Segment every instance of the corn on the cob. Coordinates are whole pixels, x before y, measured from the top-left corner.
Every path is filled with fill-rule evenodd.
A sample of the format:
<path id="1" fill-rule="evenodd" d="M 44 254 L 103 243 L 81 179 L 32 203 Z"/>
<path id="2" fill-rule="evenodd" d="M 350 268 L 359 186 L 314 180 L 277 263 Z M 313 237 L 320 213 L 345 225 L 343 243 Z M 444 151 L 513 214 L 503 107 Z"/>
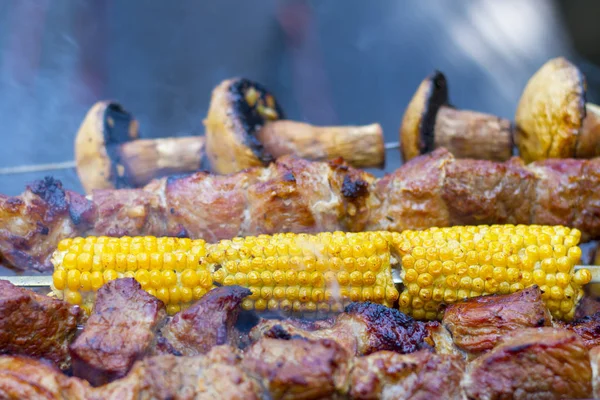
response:
<path id="1" fill-rule="evenodd" d="M 511 293 L 536 284 L 542 289 L 544 299 L 554 317 L 567 320 L 572 319 L 576 305 L 583 293 L 582 287 L 592 279 L 589 270 L 572 271 L 581 256 L 579 230 L 562 227 L 501 225 L 433 228 L 424 231 L 341 233 L 260 235 L 208 244 L 201 240 L 145 237 L 123 238 L 92 237 L 63 240 L 54 255 L 53 289 L 57 297 L 90 309 L 93 303 L 93 293 L 107 281 L 121 277 L 133 277 L 149 292 L 165 302 L 168 312 L 173 314 L 201 297 L 216 285 L 239 285 L 249 287 L 253 294 L 241 304 L 245 309 L 266 310 L 289 310 L 298 312 L 337 311 L 350 301 L 372 301 L 391 306 L 399 299 L 400 310 L 418 319 L 433 319 L 441 317 L 443 305 L 470 297 L 498 293 Z M 404 289 L 400 296 L 394 285 L 391 271 L 401 260 Z"/>
<path id="2" fill-rule="evenodd" d="M 393 245 L 401 258 L 401 276 L 405 287 L 400 296 L 399 303 L 400 310 L 419 319 L 430 319 L 441 318 L 442 311 L 440 305 L 452 303 L 465 298 L 498 293 L 502 294 L 511 293 L 533 285 L 538 285 L 543 293 L 542 297 L 554 318 L 568 320 L 573 318 L 576 306 L 583 294 L 582 286 L 591 281 L 591 272 L 585 269 L 573 271 L 581 256 L 581 250 L 577 245 L 581 235 L 580 231 L 559 226 L 496 225 L 492 226 L 472 226 L 445 228 L 433 228 L 423 231 L 407 231 L 392 237 Z"/>
<path id="3" fill-rule="evenodd" d="M 385 235 L 374 232 L 356 233 L 335 232 L 314 235 L 290 234 L 265 235 L 227 240 L 214 244 L 208 244 L 201 240 L 145 237 L 125 237 L 119 238 L 95 237 L 68 239 L 61 241 L 54 257 L 53 289 L 57 297 L 90 309 L 93 303 L 93 293 L 106 282 L 121 277 L 134 277 L 143 288 L 164 302 L 169 313 L 173 314 L 201 297 L 215 285 L 240 285 L 249 287 L 253 294 L 242 303 L 244 309 L 266 310 L 291 310 L 296 312 L 333 311 L 341 310 L 350 301 L 374 301 L 391 307 L 400 296 L 393 282 L 390 265 L 393 260 Z"/>

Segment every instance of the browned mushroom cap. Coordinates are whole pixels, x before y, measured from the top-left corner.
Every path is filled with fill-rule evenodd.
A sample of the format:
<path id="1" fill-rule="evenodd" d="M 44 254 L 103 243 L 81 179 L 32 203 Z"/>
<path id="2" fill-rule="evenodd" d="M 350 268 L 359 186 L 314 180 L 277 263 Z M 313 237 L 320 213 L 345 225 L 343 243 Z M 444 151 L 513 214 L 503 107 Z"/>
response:
<path id="1" fill-rule="evenodd" d="M 237 78 L 224 81 L 213 90 L 209 112 L 204 122 L 205 128 L 207 155 L 214 172 L 222 174 L 231 173 L 253 166 L 258 166 L 267 164 L 274 159 L 255 136 L 266 122 L 283 118 L 283 112 L 272 94 L 268 93 L 264 87 L 257 83 L 246 79 Z"/>
<path id="2" fill-rule="evenodd" d="M 446 78 L 441 72 L 436 71 L 431 75 L 424 79 L 418 88 L 405 111 L 400 130 L 400 141 L 402 154 L 405 162 L 421 154 L 430 152 L 434 150 L 434 127 L 437 113 L 440 107 L 447 104 L 448 100 L 448 94 Z"/>
<path id="3" fill-rule="evenodd" d="M 529 80 L 519 102 L 515 119 L 517 126 L 517 131 L 515 140 L 522 158 L 527 162 L 550 158 L 563 158 L 574 157 L 579 134 L 585 115 L 585 102 L 586 84 L 585 79 L 578 68 L 564 58 L 560 57 L 550 60 L 539 69 Z"/>
<path id="4" fill-rule="evenodd" d="M 89 110 L 78 131 L 75 142 L 75 156 L 77 172 L 85 191 L 88 193 L 95 189 L 127 187 L 125 168 L 119 160 L 119 145 L 137 138 L 139 134 L 138 122 L 118 103 L 109 101 L 103 101 L 97 103 Z"/>

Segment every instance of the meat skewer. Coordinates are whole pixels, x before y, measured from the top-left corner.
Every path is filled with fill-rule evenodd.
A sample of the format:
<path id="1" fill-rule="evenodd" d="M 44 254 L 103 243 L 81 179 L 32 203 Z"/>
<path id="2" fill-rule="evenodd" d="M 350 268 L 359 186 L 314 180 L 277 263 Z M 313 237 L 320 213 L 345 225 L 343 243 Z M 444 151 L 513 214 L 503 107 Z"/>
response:
<path id="1" fill-rule="evenodd" d="M 285 156 L 266 168 L 260 167 L 225 176 L 217 176 L 201 172 L 186 176 L 153 181 L 143 189 L 97 190 L 87 198 L 62 188 L 61 182 L 48 178 L 30 185 L 20 197 L 0 196 L 0 250 L 4 263 L 19 270 L 51 271 L 50 256 L 61 239 L 78 236 L 140 236 L 144 235 L 201 238 L 211 242 L 234 237 L 281 232 L 365 231 L 376 230 L 398 231 L 457 225 L 488 224 L 521 224 L 562 225 L 580 229 L 583 240 L 600 238 L 600 160 L 547 160 L 526 165 L 516 158 L 504 163 L 456 159 L 444 149 L 415 158 L 391 174 L 379 179 L 341 163 L 312 162 Z"/>
<path id="2" fill-rule="evenodd" d="M 581 249 L 577 245 L 581 232 L 563 227 L 537 226 L 480 226 L 433 228 L 423 231 L 385 232 L 260 235 L 208 244 L 202 240 L 144 237 L 66 239 L 60 242 L 53 258 L 55 268 L 52 285 L 54 296 L 89 309 L 94 299 L 93 293 L 109 281 L 123 277 L 135 278 L 144 289 L 167 304 L 167 311 L 173 314 L 201 297 L 214 286 L 237 285 L 248 287 L 253 293 L 241 303 L 244 309 L 292 311 L 296 312 L 339 311 L 351 301 L 372 301 L 391 307 L 398 300 L 401 311 L 418 319 L 435 319 L 443 316 L 442 305 L 477 296 L 498 293 L 513 293 L 535 284 L 540 286 L 543 299 L 555 319 L 573 320 L 576 305 L 583 294 L 582 287 L 593 279 L 590 270 L 585 268 L 573 269 L 581 256 Z M 395 287 L 392 272 L 395 268 L 405 288 L 400 295 Z"/>

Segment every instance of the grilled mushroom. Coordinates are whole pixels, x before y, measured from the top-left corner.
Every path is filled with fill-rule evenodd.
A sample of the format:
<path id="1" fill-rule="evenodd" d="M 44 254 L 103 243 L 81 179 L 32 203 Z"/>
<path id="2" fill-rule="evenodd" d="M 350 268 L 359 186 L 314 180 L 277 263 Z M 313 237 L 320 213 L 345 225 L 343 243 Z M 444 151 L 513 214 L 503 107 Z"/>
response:
<path id="1" fill-rule="evenodd" d="M 304 123 L 285 120 L 283 112 L 275 97 L 261 85 L 246 79 L 237 78 L 224 81 L 214 89 L 208 114 L 204 122 L 206 128 L 207 152 L 213 171 L 222 174 L 234 172 L 253 166 L 266 165 L 282 155 L 291 154 L 313 160 L 326 160 L 342 157 L 350 164 L 357 167 L 382 167 L 385 159 L 385 150 L 382 130 L 379 124 L 363 126 L 317 127 Z"/>
<path id="2" fill-rule="evenodd" d="M 599 108 L 592 104 L 586 104 L 586 79 L 576 66 L 564 58 L 560 57 L 546 62 L 529 80 L 519 102 L 515 118 L 517 129 L 515 140 L 522 157 L 528 162 L 549 158 L 588 158 L 600 155 L 600 117 Z"/>
<path id="3" fill-rule="evenodd" d="M 422 82 L 415 93 L 405 112 L 400 129 L 400 139 L 403 158 L 407 161 L 421 154 L 428 153 L 439 147 L 445 147 L 458 158 L 470 158 L 503 161 L 511 157 L 512 153 L 512 138 L 513 128 L 510 121 L 494 116 L 477 112 L 456 109 L 448 104 L 448 88 L 445 76 L 441 72 L 437 71 Z"/>
<path id="4" fill-rule="evenodd" d="M 90 109 L 80 127 L 75 140 L 75 157 L 77 172 L 83 187 L 88 194 L 95 189 L 104 189 L 142 186 L 154 178 L 180 172 L 192 172 L 199 169 L 203 158 L 204 137 L 189 137 L 139 140 L 139 125 L 137 120 L 118 103 L 110 101 L 102 101 L 97 103 Z"/>

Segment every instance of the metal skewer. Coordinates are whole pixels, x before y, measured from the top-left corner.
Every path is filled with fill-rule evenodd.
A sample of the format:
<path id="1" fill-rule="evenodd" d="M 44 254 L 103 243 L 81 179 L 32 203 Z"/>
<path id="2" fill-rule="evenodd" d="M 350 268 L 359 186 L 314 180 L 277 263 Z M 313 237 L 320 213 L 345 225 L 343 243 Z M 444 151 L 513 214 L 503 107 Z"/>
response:
<path id="1" fill-rule="evenodd" d="M 52 275 L 47 275 L 41 276 L 10 276 L 0 277 L 0 279 L 6 280 L 15 285 L 15 286 L 31 288 L 50 288 L 52 284 Z M 596 265 L 578 265 L 574 267 L 574 271 L 585 268 L 591 271 L 592 277 L 591 284 L 600 283 L 600 266 Z M 403 283 L 398 269 L 394 268 L 392 270 L 393 282 L 398 285 Z"/>
<path id="2" fill-rule="evenodd" d="M 0 175 L 11 175 L 27 173 L 40 172 L 48 172 L 52 171 L 68 169 L 72 169 L 76 167 L 76 164 L 74 160 L 69 161 L 61 162 L 54 163 L 25 165 L 10 167 L 0 167 Z M 385 143 L 384 147 L 386 151 L 391 150 L 395 150 L 400 148 L 400 142 L 390 142 L 389 143 Z"/>

